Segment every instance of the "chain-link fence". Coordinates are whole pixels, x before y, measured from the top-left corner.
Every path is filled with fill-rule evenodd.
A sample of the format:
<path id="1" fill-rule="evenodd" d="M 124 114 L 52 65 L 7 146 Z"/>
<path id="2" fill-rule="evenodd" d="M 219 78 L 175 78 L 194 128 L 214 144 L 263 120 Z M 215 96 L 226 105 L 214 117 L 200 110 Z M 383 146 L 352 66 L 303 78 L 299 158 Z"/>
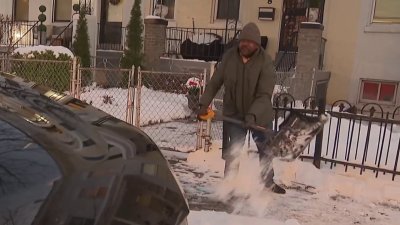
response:
<path id="1" fill-rule="evenodd" d="M 0 71 L 13 73 L 20 77 L 48 87 L 57 91 L 69 94 L 117 118 L 139 127 L 151 137 L 163 149 L 178 149 L 182 151 L 190 151 L 204 144 L 204 137 L 210 136 L 206 130 L 206 123 L 198 123 L 194 110 L 198 104 L 199 97 L 202 90 L 204 74 L 200 73 L 184 73 L 140 71 L 134 76 L 132 69 L 79 68 L 77 60 L 63 61 L 24 59 L 0 58 Z M 198 81 L 198 86 L 188 88 L 188 81 L 193 80 Z"/>
<path id="2" fill-rule="evenodd" d="M 132 98 L 130 97 L 131 86 L 129 81 L 132 76 L 132 69 L 116 69 L 94 68 L 78 68 L 78 84 L 73 89 L 76 94 L 76 97 L 85 102 L 92 105 L 113 116 L 124 121 L 127 121 L 127 112 Z"/>
<path id="3" fill-rule="evenodd" d="M 68 92 L 70 89 L 70 81 L 72 72 L 73 64 L 73 60 L 64 61 L 52 60 L 21 59 L 7 58 L 3 58 L 1 61 L 1 71 L 11 73 L 16 75 L 27 80 L 32 81 L 38 84 L 45 85 L 57 91 L 62 92 Z"/>
<path id="4" fill-rule="evenodd" d="M 195 80 L 202 84 L 203 74 L 165 72 L 139 71 L 138 80 L 138 85 L 136 91 L 135 100 L 136 126 L 140 126 L 161 148 L 168 149 L 177 149 L 184 151 L 194 150 L 196 146 L 198 125 L 194 111 L 198 103 L 201 87 L 195 87 L 189 90 L 187 86 L 189 80 Z"/>

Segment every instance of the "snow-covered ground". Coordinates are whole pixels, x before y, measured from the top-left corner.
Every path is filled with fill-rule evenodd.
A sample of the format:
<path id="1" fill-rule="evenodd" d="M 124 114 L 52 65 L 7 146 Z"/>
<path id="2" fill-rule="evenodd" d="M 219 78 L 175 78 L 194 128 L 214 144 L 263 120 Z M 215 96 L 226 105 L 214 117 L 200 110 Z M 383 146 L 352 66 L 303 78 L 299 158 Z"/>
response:
<path id="1" fill-rule="evenodd" d="M 400 180 L 391 181 L 391 175 L 381 175 L 377 179 L 372 171 L 366 171 L 364 175 L 359 175 L 359 169 L 349 168 L 349 172 L 344 172 L 344 166 L 337 165 L 332 171 L 329 164 L 322 164 L 322 169 L 318 170 L 309 162 L 296 161 L 292 163 L 286 163 L 276 160 L 274 164 L 276 175 L 276 181 L 293 188 L 304 184 L 312 186 L 306 192 L 301 190 L 289 189 L 286 195 L 277 195 L 263 189 L 258 178 L 259 169 L 257 157 L 246 149 L 242 149 L 240 173 L 236 179 L 228 181 L 223 180 L 223 171 L 224 161 L 220 158 L 221 152 L 221 140 L 213 140 L 212 150 L 207 153 L 201 150 L 193 152 L 196 135 L 196 124 L 186 120 L 180 121 L 175 119 L 184 118 L 190 115 L 184 95 L 170 94 L 144 88 L 143 92 L 141 112 L 141 123 L 144 131 L 150 135 L 158 145 L 162 147 L 164 153 L 169 160 L 175 173 L 182 184 L 191 205 L 192 212 L 189 217 L 189 225 L 226 224 L 233 225 L 251 223 L 255 225 L 262 224 L 364 224 L 396 224 L 400 217 Z M 81 96 L 96 106 L 124 120 L 124 113 L 127 93 L 125 90 L 101 89 L 96 88 Z M 328 146 L 328 152 L 323 152 L 323 156 L 332 156 L 334 147 L 338 149 L 337 160 L 345 160 L 345 150 L 349 143 L 346 136 L 349 132 L 341 132 L 335 144 L 335 138 L 337 119 L 332 118 L 331 126 L 325 126 L 325 134 L 331 134 L 330 142 L 324 137 L 323 147 Z M 387 136 L 383 146 L 390 149 L 383 152 L 382 159 L 389 158 L 387 165 L 381 164 L 384 168 L 393 168 L 397 144 L 400 135 L 395 129 L 390 143 Z M 367 164 L 374 164 L 379 137 L 383 135 L 381 128 L 374 125 L 371 130 L 370 151 L 367 158 Z M 358 142 L 359 149 L 357 154 L 363 154 L 366 138 L 352 139 L 352 149 L 349 161 L 358 162 L 363 158 L 358 155 L 356 161 L 354 148 Z M 367 130 L 366 124 L 355 122 L 353 136 L 365 137 Z M 106 96 L 113 96 L 116 101 L 112 104 L 106 104 L 96 96 Z M 340 127 L 342 131 L 353 125 L 353 121 L 342 119 Z M 240 198 L 235 201 L 228 198 L 233 192 L 238 195 L 251 196 L 247 199 Z M 314 151 L 313 146 L 304 153 L 311 156 Z M 148 125 L 149 123 L 163 121 L 162 124 Z M 249 149 L 255 149 L 254 143 Z M 122 112 L 119 117 L 116 111 Z M 218 134 L 213 136 L 222 137 Z"/>
<path id="2" fill-rule="evenodd" d="M 145 89 L 146 100 L 143 101 L 142 114 L 150 116 L 142 120 L 144 124 L 152 120 L 165 122 L 161 124 L 148 125 L 143 128 L 155 141 L 159 146 L 163 146 L 162 151 L 169 161 L 174 172 L 181 184 L 189 201 L 191 212 L 188 218 L 190 225 L 238 225 L 249 224 L 256 225 L 275 224 L 279 225 L 348 224 L 397 224 L 400 219 L 400 177 L 391 182 L 391 175 L 381 173 L 377 179 L 372 171 L 366 171 L 360 176 L 360 170 L 349 167 L 349 171 L 345 173 L 344 166 L 338 165 L 330 170 L 330 164 L 322 164 L 322 169 L 316 169 L 311 162 L 299 160 L 291 163 L 282 162 L 278 160 L 274 160 L 275 176 L 275 181 L 284 184 L 289 187 L 286 195 L 278 195 L 264 189 L 258 177 L 259 171 L 258 157 L 254 152 L 255 146 L 252 142 L 250 148 L 244 147 L 240 158 L 241 162 L 239 174 L 235 179 L 223 180 L 223 172 L 224 162 L 221 158 L 221 140 L 213 140 L 211 149 L 208 153 L 201 150 L 193 151 L 196 138 L 196 124 L 189 120 L 181 120 L 186 116 L 190 115 L 184 95 L 168 94 Z M 87 93 L 83 93 L 83 97 L 97 107 L 118 117 L 116 111 L 125 112 L 125 108 L 127 92 L 123 90 L 103 89 L 94 89 Z M 7 139 L 2 145 L 5 150 L 11 148 L 7 138 L 11 130 L 4 125 L 0 137 Z M 381 134 L 377 127 L 373 127 L 370 143 L 376 145 Z M 18 145 L 30 153 L 19 151 L 15 154 L 38 154 L 25 146 L 30 140 L 25 140 Z M 346 146 L 346 136 L 341 137 L 338 146 L 341 153 Z M 9 207 L 9 203 L 0 194 L 0 203 L 3 208 Z M 113 96 L 114 100 L 112 104 L 103 102 L 105 95 Z M 51 180 L 58 175 L 54 172 L 41 177 Z M 391 149 L 388 156 L 391 166 L 393 166 L 394 160 Z M 33 185 L 24 187 L 27 193 L 38 186 Z M 399 133 L 393 133 L 392 142 L 399 140 Z M 365 137 L 365 126 L 361 124 L 361 137 Z M 376 146 L 372 146 L 370 156 L 375 157 Z M 349 126 L 350 121 L 342 120 L 343 128 Z M 46 162 L 45 167 L 54 167 L 50 162 Z M 303 188 L 295 189 L 309 184 L 307 189 Z M 119 118 L 124 119 L 124 114 L 120 114 Z M 397 147 L 397 142 L 390 144 Z M 45 166 L 38 163 L 39 168 Z M 344 156 L 338 155 L 339 160 Z M 47 171 L 41 168 L 40 172 Z M 335 131 L 330 133 L 335 136 Z M 164 113 L 163 108 L 167 108 Z"/>
<path id="3" fill-rule="evenodd" d="M 277 195 L 264 189 L 258 178 L 259 170 L 258 157 L 244 148 L 241 157 L 241 164 L 238 176 L 232 180 L 223 180 L 223 162 L 220 158 L 220 144 L 216 143 L 210 152 L 199 151 L 188 154 L 186 160 L 182 158 L 172 166 L 177 174 L 192 204 L 192 209 L 201 210 L 201 209 L 210 210 L 227 211 L 234 215 L 248 216 L 247 222 L 254 224 L 351 224 L 396 224 L 400 218 L 400 180 L 391 181 L 389 175 L 375 178 L 373 173 L 367 171 L 364 175 L 359 175 L 359 170 L 351 170 L 344 172 L 343 166 L 338 166 L 333 170 L 323 164 L 321 170 L 315 168 L 311 162 L 303 162 L 299 160 L 291 163 L 274 160 L 274 167 L 276 172 L 275 181 L 292 187 L 303 186 L 298 184 L 306 184 L 311 186 L 307 189 L 287 189 L 287 195 Z M 193 218 L 194 225 L 212 224 L 212 219 L 206 221 L 201 221 Z M 221 224 L 244 224 L 233 219 L 237 222 L 229 222 Z M 240 197 L 235 200 L 231 200 L 232 193 Z M 265 222 L 269 220 L 281 221 L 281 223 L 275 222 Z M 257 221 L 253 218 L 266 219 Z M 254 144 L 249 149 L 255 149 Z M 246 199 L 239 198 L 246 195 Z M 224 213 L 219 216 L 228 216 Z"/>

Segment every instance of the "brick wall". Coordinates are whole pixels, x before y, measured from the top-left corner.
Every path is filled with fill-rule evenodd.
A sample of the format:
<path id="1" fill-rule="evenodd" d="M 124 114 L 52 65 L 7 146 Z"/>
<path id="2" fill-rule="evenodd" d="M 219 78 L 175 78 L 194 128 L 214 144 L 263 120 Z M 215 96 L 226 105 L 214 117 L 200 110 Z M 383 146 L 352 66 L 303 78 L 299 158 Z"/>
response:
<path id="1" fill-rule="evenodd" d="M 159 63 L 160 58 L 165 52 L 166 30 L 167 24 L 169 22 L 163 19 L 153 18 L 148 18 L 144 20 L 145 26 L 144 49 L 144 65 L 146 69 L 151 69 L 156 68 Z"/>
<path id="2" fill-rule="evenodd" d="M 298 50 L 296 70 L 296 77 L 293 81 L 293 85 L 291 93 L 296 99 L 303 100 L 313 94 L 311 91 L 311 88 L 314 68 L 317 70 L 319 66 L 319 60 L 321 48 L 323 25 L 316 23 L 303 23 L 300 25 L 300 29 L 298 37 Z"/>

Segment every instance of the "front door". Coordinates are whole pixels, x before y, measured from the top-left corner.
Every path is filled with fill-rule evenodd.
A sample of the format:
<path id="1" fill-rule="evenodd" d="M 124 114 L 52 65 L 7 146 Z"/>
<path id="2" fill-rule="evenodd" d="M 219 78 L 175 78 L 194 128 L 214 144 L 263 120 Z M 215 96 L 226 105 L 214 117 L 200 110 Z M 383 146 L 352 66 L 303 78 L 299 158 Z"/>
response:
<path id="1" fill-rule="evenodd" d="M 296 52 L 298 49 L 297 44 L 297 40 L 299 28 L 301 22 L 316 22 L 323 23 L 323 16 L 324 6 L 325 0 L 284 0 L 283 9 L 281 29 L 279 49 L 281 51 L 291 51 Z"/>
<path id="2" fill-rule="evenodd" d="M 108 0 L 101 0 L 101 13 L 99 27 L 99 44 L 97 48 L 107 50 L 122 50 L 122 35 L 123 31 L 122 24 L 122 18 L 119 18 L 119 16 L 122 16 L 122 1 L 112 1 L 117 3 L 112 3 Z"/>

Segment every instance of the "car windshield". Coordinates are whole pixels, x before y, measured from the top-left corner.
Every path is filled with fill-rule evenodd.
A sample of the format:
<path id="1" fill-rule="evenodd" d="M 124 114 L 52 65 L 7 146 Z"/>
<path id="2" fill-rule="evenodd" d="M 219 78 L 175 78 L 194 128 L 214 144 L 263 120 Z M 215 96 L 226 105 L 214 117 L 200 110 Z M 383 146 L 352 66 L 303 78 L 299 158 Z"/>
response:
<path id="1" fill-rule="evenodd" d="M 21 132 L 4 121 L 0 120 L 0 224 L 31 224 L 35 216 L 47 197 L 53 186 L 53 182 L 62 175 L 56 163 L 47 152 L 41 147 L 33 142 L 33 140 Z"/>

